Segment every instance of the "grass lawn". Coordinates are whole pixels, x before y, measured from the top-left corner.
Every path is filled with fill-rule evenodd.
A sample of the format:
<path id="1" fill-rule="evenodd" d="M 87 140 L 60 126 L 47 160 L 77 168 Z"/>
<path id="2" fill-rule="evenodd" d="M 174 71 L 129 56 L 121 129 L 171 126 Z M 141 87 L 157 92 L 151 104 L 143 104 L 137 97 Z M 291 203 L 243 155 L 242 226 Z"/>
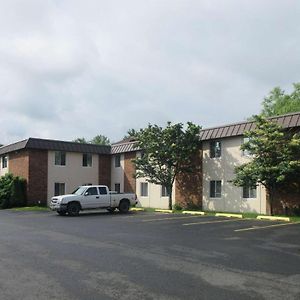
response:
<path id="1" fill-rule="evenodd" d="M 29 206 L 27 207 L 21 207 L 15 208 L 11 208 L 11 210 L 18 211 L 49 211 L 49 208 L 44 206 Z"/>
<path id="2" fill-rule="evenodd" d="M 241 213 L 243 217 L 244 218 L 256 219 L 258 215 L 262 215 L 261 214 L 255 213 Z M 292 216 L 280 215 L 276 215 L 274 216 L 283 217 L 289 217 L 291 222 L 300 222 L 300 216 Z M 232 212 L 228 212 L 210 211 L 205 211 L 205 215 L 211 216 L 215 216 L 216 213 L 225 213 L 240 214 L 240 213 Z M 155 208 L 144 208 L 146 212 L 155 212 Z M 173 210 L 173 213 L 177 214 L 181 214 L 182 212 L 182 210 Z M 194 210 L 192 211 L 196 211 L 198 210 Z"/>

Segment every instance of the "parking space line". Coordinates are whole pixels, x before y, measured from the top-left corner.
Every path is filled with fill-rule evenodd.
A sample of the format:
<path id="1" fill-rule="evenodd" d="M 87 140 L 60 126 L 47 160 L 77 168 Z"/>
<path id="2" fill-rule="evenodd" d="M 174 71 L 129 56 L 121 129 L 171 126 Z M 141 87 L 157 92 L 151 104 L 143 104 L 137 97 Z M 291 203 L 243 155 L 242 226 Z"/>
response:
<path id="1" fill-rule="evenodd" d="M 232 222 L 241 221 L 250 220 L 248 219 L 232 219 L 228 220 L 228 219 L 226 220 L 222 220 L 210 221 L 202 222 L 186 223 L 181 225 L 185 226 L 200 225 L 206 224 L 219 223 Z"/>
<path id="2" fill-rule="evenodd" d="M 172 220 L 188 219 L 193 218 L 201 218 L 201 216 L 186 216 L 182 217 L 173 217 L 159 218 L 155 218 L 146 220 L 142 220 L 142 222 L 152 222 L 157 221 Z"/>
<path id="3" fill-rule="evenodd" d="M 278 227 L 291 225 L 300 224 L 300 222 L 296 222 L 292 223 L 276 224 L 264 226 L 260 226 L 247 228 L 237 229 L 233 231 L 237 232 L 247 231 L 256 230 L 265 229 L 267 228 Z"/>

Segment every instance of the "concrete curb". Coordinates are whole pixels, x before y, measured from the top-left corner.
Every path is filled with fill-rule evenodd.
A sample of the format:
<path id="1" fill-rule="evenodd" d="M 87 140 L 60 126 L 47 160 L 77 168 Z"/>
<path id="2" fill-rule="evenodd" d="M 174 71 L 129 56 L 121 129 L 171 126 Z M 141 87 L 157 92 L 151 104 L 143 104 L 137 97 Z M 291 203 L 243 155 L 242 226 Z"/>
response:
<path id="1" fill-rule="evenodd" d="M 268 216 L 263 216 L 259 215 L 258 217 L 257 215 L 257 219 L 264 220 L 282 221 L 290 222 L 290 218 L 288 217 L 284 217 Z"/>
<path id="2" fill-rule="evenodd" d="M 168 213 L 173 213 L 173 211 L 172 210 L 162 209 L 155 209 L 155 212 L 159 212 Z"/>
<path id="3" fill-rule="evenodd" d="M 226 217 L 239 218 L 243 218 L 242 214 L 236 214 L 222 213 L 216 213 L 215 216 Z"/>
<path id="4" fill-rule="evenodd" d="M 145 209 L 143 208 L 138 208 L 134 207 L 129 209 L 131 210 L 129 211 L 145 211 Z"/>
<path id="5" fill-rule="evenodd" d="M 182 211 L 182 214 L 186 214 L 197 215 L 205 215 L 205 212 L 201 211 Z"/>

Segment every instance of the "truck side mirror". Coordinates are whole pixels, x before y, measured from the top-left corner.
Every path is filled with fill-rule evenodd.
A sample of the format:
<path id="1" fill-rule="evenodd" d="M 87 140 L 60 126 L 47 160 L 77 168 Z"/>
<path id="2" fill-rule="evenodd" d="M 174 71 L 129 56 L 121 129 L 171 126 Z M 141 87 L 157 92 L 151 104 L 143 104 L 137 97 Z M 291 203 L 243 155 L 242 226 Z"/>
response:
<path id="1" fill-rule="evenodd" d="M 85 196 L 89 195 L 89 192 L 85 192 L 84 195 Z"/>

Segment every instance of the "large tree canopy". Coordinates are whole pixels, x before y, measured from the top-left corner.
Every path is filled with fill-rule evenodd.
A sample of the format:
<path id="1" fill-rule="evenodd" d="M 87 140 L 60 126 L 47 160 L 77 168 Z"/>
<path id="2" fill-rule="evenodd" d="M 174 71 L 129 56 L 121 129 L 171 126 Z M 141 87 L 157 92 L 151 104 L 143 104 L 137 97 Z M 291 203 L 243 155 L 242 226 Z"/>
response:
<path id="1" fill-rule="evenodd" d="M 174 124 L 168 122 L 165 128 L 149 124 L 147 128 L 134 131 L 136 141 L 136 147 L 142 150 L 142 155 L 134 160 L 136 168 L 136 177 L 145 177 L 148 182 L 159 184 L 165 187 L 169 196 L 169 208 L 172 209 L 172 194 L 173 184 L 177 175 L 181 172 L 188 172 L 192 171 L 192 161 L 193 155 L 197 152 L 199 144 L 199 134 L 201 127 L 189 122 L 188 123 L 185 129 L 182 123 Z"/>
<path id="2" fill-rule="evenodd" d="M 271 215 L 273 212 L 273 202 L 276 191 L 280 185 L 285 184 L 292 180 L 300 180 L 300 139 L 299 135 L 293 133 L 283 129 L 280 125 L 268 120 L 262 116 L 255 116 L 254 119 L 257 128 L 244 134 L 250 139 L 241 146 L 241 150 L 246 150 L 252 157 L 251 161 L 235 168 L 236 176 L 233 183 L 238 186 L 245 186 L 254 187 L 258 182 L 265 186 L 269 195 L 271 211 Z"/>
<path id="3" fill-rule="evenodd" d="M 276 87 L 270 92 L 268 96 L 264 98 L 262 105 L 263 105 L 262 114 L 263 116 L 268 117 L 289 113 L 294 112 L 300 112 L 300 83 L 293 83 L 294 90 L 290 94 L 284 93 L 286 92 L 279 87 Z"/>

